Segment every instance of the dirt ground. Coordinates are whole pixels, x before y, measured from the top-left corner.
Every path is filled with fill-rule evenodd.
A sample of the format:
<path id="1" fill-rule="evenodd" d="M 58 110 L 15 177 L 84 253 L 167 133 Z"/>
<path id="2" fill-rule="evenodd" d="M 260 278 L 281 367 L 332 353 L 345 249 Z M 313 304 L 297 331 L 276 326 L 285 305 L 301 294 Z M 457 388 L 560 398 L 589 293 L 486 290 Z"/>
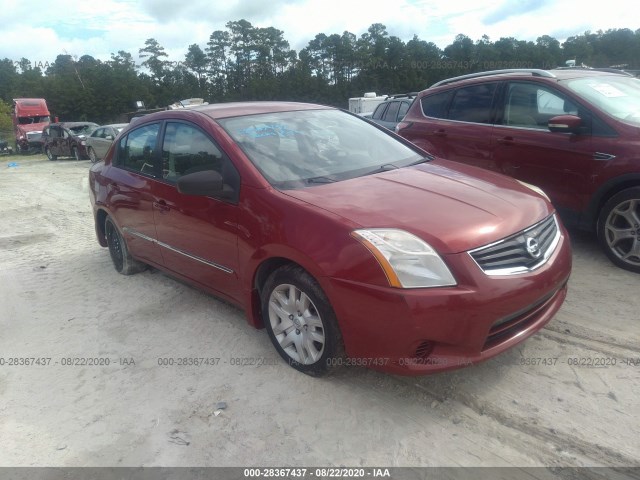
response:
<path id="1" fill-rule="evenodd" d="M 113 270 L 107 249 L 100 248 L 95 239 L 87 185 L 89 162 L 13 156 L 0 159 L 0 464 L 4 466 L 595 466 L 640 466 L 640 277 L 611 266 L 590 235 L 573 232 L 574 266 L 567 302 L 548 327 L 515 349 L 491 361 L 456 372 L 416 378 L 397 377 L 353 367 L 327 379 L 313 379 L 291 369 L 278 358 L 265 332 L 249 327 L 241 311 L 154 270 L 126 278 Z M 158 365 L 184 357 L 220 359 L 201 366 Z M 87 358 L 104 365 L 73 365 L 75 359 Z"/>

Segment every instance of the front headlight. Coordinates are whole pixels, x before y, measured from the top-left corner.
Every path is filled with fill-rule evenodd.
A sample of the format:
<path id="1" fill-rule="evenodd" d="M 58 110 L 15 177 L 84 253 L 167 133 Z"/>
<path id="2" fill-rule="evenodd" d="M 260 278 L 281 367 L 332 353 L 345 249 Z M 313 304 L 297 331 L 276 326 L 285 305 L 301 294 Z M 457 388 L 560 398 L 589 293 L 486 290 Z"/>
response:
<path id="1" fill-rule="evenodd" d="M 440 287 L 457 285 L 455 279 L 442 259 L 430 245 L 414 235 L 405 231 L 396 229 L 360 229 L 352 232 L 352 236 L 361 242 L 377 259 L 384 271 L 391 286 L 401 288 Z"/>
<path id="2" fill-rule="evenodd" d="M 522 185 L 539 194 L 545 198 L 546 200 L 550 202 L 550 199 L 542 189 L 534 185 L 519 180 L 515 180 Z"/>

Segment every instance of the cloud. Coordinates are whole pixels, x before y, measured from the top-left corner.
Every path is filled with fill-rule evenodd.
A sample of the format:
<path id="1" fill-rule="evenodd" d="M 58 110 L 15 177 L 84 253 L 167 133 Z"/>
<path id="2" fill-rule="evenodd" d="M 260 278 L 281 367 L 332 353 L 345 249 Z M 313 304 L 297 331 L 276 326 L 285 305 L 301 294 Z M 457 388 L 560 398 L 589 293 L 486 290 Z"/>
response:
<path id="1" fill-rule="evenodd" d="M 511 0 L 507 0 L 499 7 L 484 17 L 482 22 L 486 25 L 492 25 L 503 21 L 514 16 L 520 16 L 542 8 L 546 6 L 550 5 L 550 0 L 526 0 L 515 2 Z"/>
<path id="2" fill-rule="evenodd" d="M 606 7 L 594 6 L 581 0 L 539 1 L 458 0 L 454 2 L 443 2 L 439 0 L 397 0 L 391 8 L 388 0 L 231 0 L 214 4 L 207 0 L 101 0 L 100 4 L 67 0 L 38 3 L 37 8 L 31 3 L 20 0 L 3 0 L 0 16 L 0 57 L 17 61 L 24 57 L 36 61 L 54 61 L 57 55 L 67 52 L 74 56 L 90 55 L 101 60 L 110 60 L 110 54 L 122 50 L 129 52 L 138 62 L 138 52 L 147 38 L 155 38 L 165 49 L 171 61 L 182 61 L 189 45 L 195 43 L 204 49 L 213 30 L 224 30 L 227 22 L 244 18 L 257 27 L 274 27 L 284 32 L 284 37 L 296 51 L 302 50 L 318 33 L 333 34 L 348 31 L 359 37 L 372 23 L 384 23 L 389 34 L 407 41 L 416 35 L 443 48 L 454 40 L 456 35 L 462 33 L 475 40 L 486 34 L 493 40 L 510 36 L 525 40 L 533 40 L 542 35 L 552 35 L 562 42 L 567 37 L 593 31 L 624 27 L 636 30 L 640 25 L 631 23 L 637 17 L 634 7 L 626 0 L 608 0 Z M 17 23 L 16 18 L 26 20 Z"/>
<path id="3" fill-rule="evenodd" d="M 167 24 L 177 21 L 185 20 L 190 21 L 203 21 L 212 23 L 220 28 L 229 21 L 245 19 L 251 22 L 256 22 L 276 16 L 280 10 L 289 5 L 305 3 L 305 0 L 248 0 L 228 0 L 224 2 L 219 2 L 213 5 L 210 0 L 192 0 L 188 2 L 181 0 L 142 0 L 139 7 L 145 14 L 163 24 Z"/>

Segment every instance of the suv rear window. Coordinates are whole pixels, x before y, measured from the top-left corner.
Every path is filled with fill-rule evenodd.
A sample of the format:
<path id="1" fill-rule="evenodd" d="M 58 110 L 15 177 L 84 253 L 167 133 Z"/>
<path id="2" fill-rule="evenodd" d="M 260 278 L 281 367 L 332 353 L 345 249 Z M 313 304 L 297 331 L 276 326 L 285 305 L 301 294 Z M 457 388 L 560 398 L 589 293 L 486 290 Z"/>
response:
<path id="1" fill-rule="evenodd" d="M 387 107 L 387 103 L 383 103 L 379 105 L 378 105 L 375 110 L 372 116 L 372 119 L 376 119 L 377 120 L 381 119 L 382 116 L 384 112 Z"/>

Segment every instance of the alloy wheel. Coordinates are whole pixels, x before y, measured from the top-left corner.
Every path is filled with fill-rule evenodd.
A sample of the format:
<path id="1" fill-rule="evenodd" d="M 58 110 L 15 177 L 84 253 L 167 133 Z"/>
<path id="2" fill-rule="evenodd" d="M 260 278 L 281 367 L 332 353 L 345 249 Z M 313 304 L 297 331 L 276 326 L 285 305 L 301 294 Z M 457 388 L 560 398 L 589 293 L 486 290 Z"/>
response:
<path id="1" fill-rule="evenodd" d="M 607 217 L 604 228 L 605 239 L 608 247 L 613 254 L 622 261 L 633 266 L 640 267 L 640 199 L 628 199 L 620 203 L 613 208 Z"/>
<path id="2" fill-rule="evenodd" d="M 325 343 L 325 329 L 320 315 L 312 300 L 303 292 L 293 285 L 289 284 L 281 284 L 274 289 L 269 298 L 269 320 L 274 335 L 280 346 L 291 359 L 303 365 L 310 365 L 316 363 L 321 357 L 324 351 Z"/>

